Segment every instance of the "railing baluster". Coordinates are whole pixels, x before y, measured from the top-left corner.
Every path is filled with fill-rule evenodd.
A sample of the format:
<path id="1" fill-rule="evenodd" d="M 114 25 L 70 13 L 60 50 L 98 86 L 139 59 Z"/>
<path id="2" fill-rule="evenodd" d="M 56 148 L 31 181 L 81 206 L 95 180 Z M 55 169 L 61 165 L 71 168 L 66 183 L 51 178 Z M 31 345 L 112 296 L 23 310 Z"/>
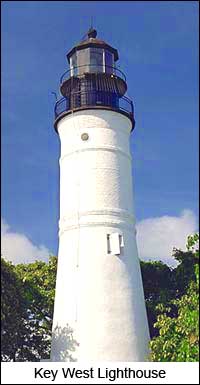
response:
<path id="1" fill-rule="evenodd" d="M 134 118 L 134 107 L 133 103 L 130 99 L 125 96 L 119 98 L 116 94 L 102 91 L 97 91 L 91 90 L 93 91 L 83 91 L 72 93 L 70 98 L 64 97 L 60 99 L 60 100 L 56 102 L 54 112 L 55 110 L 55 116 L 56 120 L 62 113 L 69 111 L 73 111 L 75 109 L 79 109 L 82 105 L 82 107 L 87 106 L 102 106 L 110 107 L 115 110 L 122 111 L 128 114 L 132 121 Z"/>

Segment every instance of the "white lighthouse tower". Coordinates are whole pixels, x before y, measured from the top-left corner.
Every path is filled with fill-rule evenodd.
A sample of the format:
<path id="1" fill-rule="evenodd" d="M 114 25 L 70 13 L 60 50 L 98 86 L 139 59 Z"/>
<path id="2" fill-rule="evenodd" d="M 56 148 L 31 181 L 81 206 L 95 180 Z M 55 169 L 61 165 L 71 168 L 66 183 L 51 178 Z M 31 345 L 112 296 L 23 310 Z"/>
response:
<path id="1" fill-rule="evenodd" d="M 51 361 L 148 361 L 148 346 L 149 336 L 141 275 L 136 243 L 135 220 L 133 206 L 132 175 L 131 170 L 131 156 L 129 146 L 129 136 L 135 125 L 132 101 L 125 96 L 127 86 L 124 74 L 116 68 L 115 64 L 118 59 L 118 51 L 105 42 L 96 38 L 97 32 L 92 27 L 88 32 L 86 39 L 74 47 L 67 55 L 70 69 L 62 76 L 60 88 L 63 98 L 55 104 L 55 128 L 61 141 L 60 168 L 60 208 L 58 264 L 52 338 Z"/>

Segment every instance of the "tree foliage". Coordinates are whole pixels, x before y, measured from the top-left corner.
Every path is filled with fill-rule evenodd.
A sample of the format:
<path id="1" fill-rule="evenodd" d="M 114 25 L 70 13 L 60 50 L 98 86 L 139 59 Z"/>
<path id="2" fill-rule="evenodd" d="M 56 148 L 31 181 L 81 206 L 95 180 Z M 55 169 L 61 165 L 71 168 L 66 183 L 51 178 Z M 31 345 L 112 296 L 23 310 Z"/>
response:
<path id="1" fill-rule="evenodd" d="M 182 252 L 179 250 L 175 250 L 175 257 L 180 261 L 180 265 L 176 268 L 174 273 L 175 277 L 179 277 L 181 281 L 177 281 L 176 299 L 171 300 L 170 305 L 176 307 L 177 311 L 177 316 L 171 316 L 171 306 L 167 307 L 161 303 L 156 308 L 159 313 L 155 326 L 159 331 L 159 337 L 154 337 L 150 343 L 151 351 L 151 359 L 154 361 L 177 361 L 198 361 L 199 355 L 199 290 L 199 265 L 197 264 L 199 256 L 199 250 L 195 246 L 198 239 L 198 233 L 193 236 L 188 237 L 187 252 Z M 187 258 L 188 257 L 190 263 L 190 267 Z M 182 285 L 184 281 L 185 287 Z"/>
<path id="2" fill-rule="evenodd" d="M 50 351 L 51 331 L 54 299 L 57 261 L 57 257 L 50 257 L 48 263 L 39 261 L 28 264 L 21 264 L 14 266 L 2 258 L 2 327 L 2 344 L 1 357 L 3 361 L 38 361 L 42 358 L 48 358 Z"/>
<path id="3" fill-rule="evenodd" d="M 15 271 L 14 267 L 11 263 L 7 262 L 2 258 L 1 265 L 1 285 L 2 291 L 1 314 L 1 341 L 2 361 L 15 361 L 15 353 L 20 345 L 20 342 L 23 338 L 26 333 L 26 307 L 25 294 L 22 281 L 20 280 Z"/>
<path id="4" fill-rule="evenodd" d="M 148 262 L 141 261 L 141 269 L 143 284 L 146 307 L 149 326 L 150 334 L 151 338 L 152 338 L 158 335 L 158 329 L 154 325 L 156 321 L 156 318 L 158 314 L 156 307 L 159 303 L 163 303 L 167 304 L 173 296 L 172 277 L 172 272 L 170 268 L 166 265 L 160 261 Z"/>

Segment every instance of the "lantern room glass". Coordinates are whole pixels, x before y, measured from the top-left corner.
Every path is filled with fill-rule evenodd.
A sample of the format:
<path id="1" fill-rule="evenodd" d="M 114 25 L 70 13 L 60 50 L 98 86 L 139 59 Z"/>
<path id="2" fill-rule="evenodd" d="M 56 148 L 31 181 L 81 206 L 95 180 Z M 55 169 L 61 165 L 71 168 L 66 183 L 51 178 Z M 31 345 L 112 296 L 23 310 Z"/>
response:
<path id="1" fill-rule="evenodd" d="M 106 71 L 104 72 L 109 73 L 114 73 L 114 56 L 110 51 L 106 50 L 104 52 L 104 58 Z"/>
<path id="2" fill-rule="evenodd" d="M 70 61 L 71 76 L 77 76 L 81 75 L 85 73 L 114 73 L 114 55 L 110 51 L 100 48 L 90 47 L 77 51 L 71 56 Z"/>
<path id="3" fill-rule="evenodd" d="M 99 48 L 92 48 L 91 46 L 90 51 L 90 72 L 104 72 L 103 53 L 103 49 Z"/>

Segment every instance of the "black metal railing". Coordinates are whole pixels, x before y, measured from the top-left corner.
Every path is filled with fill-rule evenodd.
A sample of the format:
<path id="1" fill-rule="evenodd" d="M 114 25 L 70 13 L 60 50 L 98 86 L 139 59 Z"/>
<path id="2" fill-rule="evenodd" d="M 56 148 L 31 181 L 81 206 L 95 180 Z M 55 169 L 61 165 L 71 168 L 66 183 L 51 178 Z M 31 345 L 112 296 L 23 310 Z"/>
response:
<path id="1" fill-rule="evenodd" d="M 127 114 L 131 120 L 134 120 L 134 110 L 133 103 L 128 97 L 124 96 L 120 98 L 114 93 L 110 93 L 102 91 L 81 91 L 79 92 L 73 93 L 68 97 L 64 97 L 56 102 L 55 109 L 55 118 L 57 119 L 63 112 L 72 111 L 83 107 L 108 107 L 112 110 L 123 112 Z"/>
<path id="2" fill-rule="evenodd" d="M 81 66 L 73 67 L 65 72 L 64 73 L 61 77 L 60 80 L 60 84 L 67 80 L 71 77 L 73 76 L 77 77 L 82 75 L 86 73 L 101 73 L 106 74 L 112 76 L 110 77 L 115 76 L 121 78 L 125 83 L 126 81 L 126 77 L 124 73 L 120 70 L 117 68 L 112 66 L 91 64 L 86 64 Z"/>

